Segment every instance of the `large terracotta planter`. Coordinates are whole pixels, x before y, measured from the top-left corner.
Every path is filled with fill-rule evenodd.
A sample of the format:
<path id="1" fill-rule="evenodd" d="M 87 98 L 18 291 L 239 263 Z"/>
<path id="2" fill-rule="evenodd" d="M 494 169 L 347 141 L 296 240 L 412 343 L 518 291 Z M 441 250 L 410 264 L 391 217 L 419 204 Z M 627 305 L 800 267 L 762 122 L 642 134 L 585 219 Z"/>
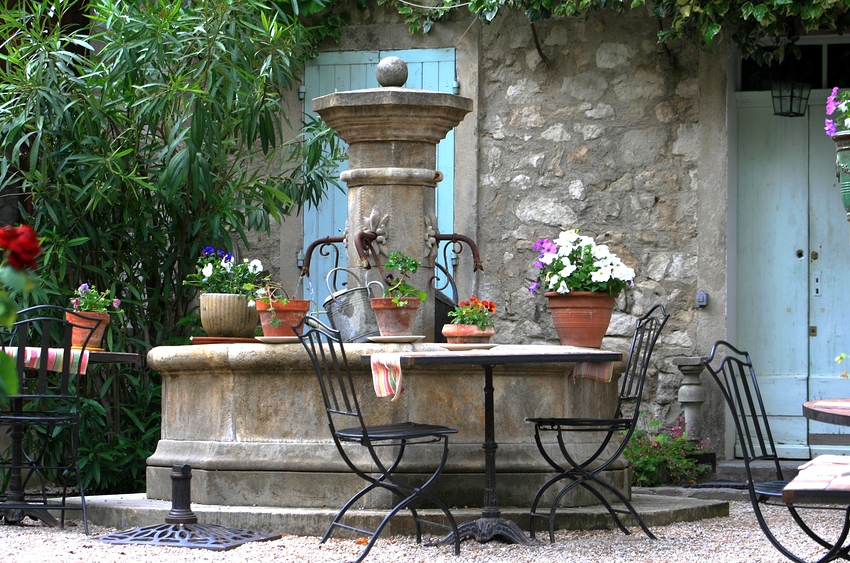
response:
<path id="1" fill-rule="evenodd" d="M 256 306 L 264 336 L 271 337 L 294 336 L 296 335 L 292 327 L 298 324 L 307 313 L 309 311 L 311 302 L 308 300 L 290 300 L 285 304 L 279 301 L 273 301 L 269 304 L 262 301 L 257 301 Z M 275 317 L 279 320 L 279 324 L 274 322 Z"/>
<path id="2" fill-rule="evenodd" d="M 548 299 L 554 323 L 561 345 L 600 348 L 611 319 L 614 303 L 616 296 L 611 296 L 605 293 L 573 291 L 567 294 L 560 294 L 556 292 L 548 292 L 544 294 Z"/>
<path id="3" fill-rule="evenodd" d="M 472 324 L 445 324 L 442 328 L 442 333 L 446 338 L 448 344 L 476 344 L 489 343 L 491 338 L 495 333 L 495 328 L 490 326 L 483 330 L 476 325 Z"/>
<path id="4" fill-rule="evenodd" d="M 836 174 L 839 180 L 839 187 L 842 200 L 847 216 L 848 221 L 850 221 L 850 131 L 838 131 L 832 138 L 835 143 L 836 149 Z"/>
<path id="5" fill-rule="evenodd" d="M 403 306 L 399 306 L 388 297 L 380 297 L 378 298 L 371 298 L 370 303 L 375 314 L 378 327 L 382 336 L 409 336 L 413 334 L 413 328 L 419 308 L 421 304 L 421 300 L 417 298 L 406 298 L 402 300 L 408 302 Z"/>
<path id="6" fill-rule="evenodd" d="M 217 337 L 241 337 L 246 338 L 254 336 L 258 323 L 258 314 L 255 306 L 249 306 L 249 301 L 247 297 L 237 294 L 205 293 L 200 295 L 200 311 L 201 323 L 207 335 Z"/>
<path id="7" fill-rule="evenodd" d="M 97 326 L 86 343 L 86 338 L 89 334 L 88 330 L 74 326 L 72 328 L 72 348 L 82 348 L 84 344 L 88 350 L 102 350 L 102 342 L 106 328 L 110 321 L 110 315 L 107 313 L 77 311 L 65 313 L 66 320 L 81 327 L 94 327 L 97 323 Z"/>

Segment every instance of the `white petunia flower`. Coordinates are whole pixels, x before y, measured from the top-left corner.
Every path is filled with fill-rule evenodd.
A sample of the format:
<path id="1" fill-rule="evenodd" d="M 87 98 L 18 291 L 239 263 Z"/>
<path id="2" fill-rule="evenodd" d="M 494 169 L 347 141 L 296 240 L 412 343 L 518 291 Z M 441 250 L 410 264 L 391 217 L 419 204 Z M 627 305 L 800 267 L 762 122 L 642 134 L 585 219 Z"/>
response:
<path id="1" fill-rule="evenodd" d="M 250 273 L 255 274 L 259 273 L 263 271 L 263 266 L 260 260 L 254 259 L 248 264 L 248 269 Z"/>
<path id="2" fill-rule="evenodd" d="M 203 267 L 202 272 L 202 273 L 205 278 L 209 278 L 213 273 L 213 266 L 210 262 Z"/>

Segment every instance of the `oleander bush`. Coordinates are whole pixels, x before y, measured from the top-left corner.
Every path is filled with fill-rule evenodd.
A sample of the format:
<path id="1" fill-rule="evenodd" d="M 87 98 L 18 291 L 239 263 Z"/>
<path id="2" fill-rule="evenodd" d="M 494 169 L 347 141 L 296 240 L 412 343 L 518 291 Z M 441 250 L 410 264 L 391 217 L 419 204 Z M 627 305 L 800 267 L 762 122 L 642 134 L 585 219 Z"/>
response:
<path id="1" fill-rule="evenodd" d="M 0 12 L 0 195 L 4 202 L 17 202 L 21 219 L 35 228 L 45 252 L 40 260 L 40 283 L 20 304 L 51 303 L 67 306 L 70 293 L 84 282 L 121 299 L 124 315 L 112 318 L 105 340 L 107 349 L 145 352 L 154 346 L 183 343 L 197 319 L 194 301 L 196 289 L 182 283 L 206 245 L 229 249 L 250 230 L 264 231 L 304 205 L 314 205 L 337 183 L 336 168 L 341 155 L 337 137 L 318 120 L 301 124 L 301 106 L 292 109 L 294 131 L 305 131 L 292 139 L 282 93 L 291 89 L 304 62 L 314 54 L 319 40 L 333 34 L 340 22 L 319 13 L 326 5 L 320 0 L 281 2 L 209 0 L 122 2 L 115 0 L 10 0 Z M 140 366 L 93 366 L 86 378 L 81 451 L 88 490 L 104 492 L 140 490 L 146 461 L 158 437 L 160 380 L 143 362 Z M 311 27 L 300 20 L 313 12 Z"/>

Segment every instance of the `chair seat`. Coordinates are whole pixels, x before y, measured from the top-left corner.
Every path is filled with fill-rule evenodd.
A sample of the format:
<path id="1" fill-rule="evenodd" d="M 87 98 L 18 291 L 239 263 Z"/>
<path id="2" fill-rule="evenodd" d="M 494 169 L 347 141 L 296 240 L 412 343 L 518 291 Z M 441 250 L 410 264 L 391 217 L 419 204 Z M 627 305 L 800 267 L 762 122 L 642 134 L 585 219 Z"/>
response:
<path id="1" fill-rule="evenodd" d="M 632 418 L 526 418 L 526 421 L 533 423 L 538 426 L 541 430 L 557 430 L 568 429 L 571 431 L 605 431 L 615 429 L 628 429 L 632 423 Z"/>
<path id="2" fill-rule="evenodd" d="M 783 488 L 791 481 L 785 480 L 775 480 L 770 482 L 755 483 L 753 486 L 754 491 L 760 496 L 781 497 Z"/>
<path id="3" fill-rule="evenodd" d="M 397 424 L 366 426 L 366 432 L 372 441 L 412 439 L 434 436 L 442 436 L 457 433 L 456 429 L 449 428 L 444 426 L 406 422 Z M 341 439 L 351 441 L 359 441 L 363 439 L 364 430 L 360 427 L 354 427 L 337 430 L 336 435 Z"/>

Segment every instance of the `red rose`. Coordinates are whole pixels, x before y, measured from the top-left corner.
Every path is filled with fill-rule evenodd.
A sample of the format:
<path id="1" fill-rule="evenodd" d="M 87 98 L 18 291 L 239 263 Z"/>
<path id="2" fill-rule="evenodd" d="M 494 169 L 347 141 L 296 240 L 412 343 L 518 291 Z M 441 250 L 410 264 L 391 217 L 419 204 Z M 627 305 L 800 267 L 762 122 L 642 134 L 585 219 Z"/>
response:
<path id="1" fill-rule="evenodd" d="M 7 262 L 14 268 L 21 269 L 28 267 L 33 269 L 37 267 L 35 259 L 42 251 L 37 235 L 33 228 L 28 225 L 22 225 L 18 227 L 13 227 L 8 225 L 0 229 L 0 246 L 3 250 L 3 255 Z"/>

